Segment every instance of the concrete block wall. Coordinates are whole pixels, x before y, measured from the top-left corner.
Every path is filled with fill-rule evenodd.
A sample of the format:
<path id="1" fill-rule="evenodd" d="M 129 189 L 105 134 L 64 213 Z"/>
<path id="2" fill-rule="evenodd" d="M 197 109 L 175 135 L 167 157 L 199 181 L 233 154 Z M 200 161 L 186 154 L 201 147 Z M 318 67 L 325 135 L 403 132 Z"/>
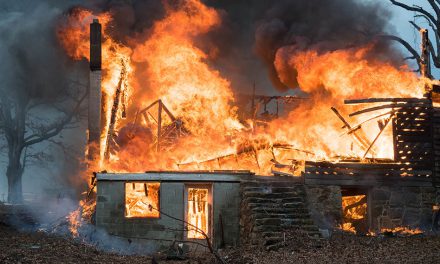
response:
<path id="1" fill-rule="evenodd" d="M 213 214 L 214 226 L 213 235 L 216 247 L 221 246 L 222 242 L 226 245 L 231 246 L 235 246 L 239 244 L 240 222 L 240 205 L 241 201 L 240 190 L 240 183 L 235 183 L 217 182 L 213 184 L 213 208 L 214 206 Z M 220 216 L 221 214 L 222 221 L 220 221 Z M 223 229 L 223 235 L 221 234 Z"/>
<path id="2" fill-rule="evenodd" d="M 167 248 L 174 240 L 181 241 L 185 241 L 184 227 L 184 223 L 173 219 L 162 214 L 159 218 L 125 218 L 125 181 L 107 181 L 98 181 L 97 190 L 96 221 L 97 227 L 105 229 L 110 235 L 127 238 L 148 245 L 150 251 L 155 251 Z M 239 210 L 240 206 L 239 183 L 217 182 L 212 184 L 213 200 L 213 243 L 216 247 L 220 246 L 223 241 L 225 246 L 234 246 L 238 244 L 239 238 L 239 221 L 240 217 Z M 160 189 L 160 211 L 178 219 L 185 219 L 185 204 L 184 200 L 185 182 L 170 182 L 162 181 Z M 222 215 L 223 229 L 220 220 L 220 214 Z"/>
<path id="3" fill-rule="evenodd" d="M 162 247 L 166 247 L 174 240 L 183 240 L 183 222 L 174 220 L 164 215 L 159 218 L 125 218 L 125 181 L 100 181 L 98 185 L 97 195 L 96 218 L 96 225 L 101 228 L 105 229 L 108 233 L 112 235 L 134 239 L 144 242 L 157 250 Z M 184 219 L 184 205 L 183 201 L 184 183 L 161 183 L 160 196 L 160 210 L 167 214 L 179 219 Z M 181 232 L 177 231 L 171 231 L 168 229 L 182 230 Z"/>

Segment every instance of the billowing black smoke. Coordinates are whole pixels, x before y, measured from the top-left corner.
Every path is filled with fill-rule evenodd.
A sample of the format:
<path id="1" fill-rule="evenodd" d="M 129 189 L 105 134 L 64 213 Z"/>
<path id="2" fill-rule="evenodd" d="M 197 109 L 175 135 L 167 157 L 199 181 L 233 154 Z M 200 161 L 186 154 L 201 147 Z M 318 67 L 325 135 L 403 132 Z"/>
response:
<path id="1" fill-rule="evenodd" d="M 295 45 L 299 48 L 309 49 L 313 48 L 322 51 L 326 51 L 362 45 L 372 42 L 378 35 L 388 30 L 390 14 L 379 2 L 373 2 L 349 0 L 334 0 L 330 1 L 314 0 L 298 0 L 294 1 L 286 0 L 271 1 L 256 0 L 252 1 L 209 1 L 226 10 L 228 22 L 233 25 L 228 40 L 229 45 L 241 48 L 243 52 L 253 46 L 255 54 L 263 61 L 273 85 L 282 91 L 288 88 L 294 88 L 298 86 L 294 77 L 290 83 L 282 83 L 279 79 L 274 66 L 274 59 L 276 51 L 283 46 Z M 387 43 L 377 43 L 371 54 L 378 58 L 391 59 L 395 58 L 395 53 Z M 248 39 L 252 35 L 252 40 Z"/>
<path id="2" fill-rule="evenodd" d="M 234 88 L 238 90 L 245 90 L 250 88 L 255 81 L 260 86 L 274 86 L 281 91 L 298 86 L 294 77 L 287 83 L 282 83 L 279 79 L 273 63 L 276 51 L 283 46 L 292 45 L 326 51 L 362 45 L 372 42 L 377 35 L 389 30 L 389 24 L 390 14 L 379 1 L 334 0 L 330 1 L 314 0 L 279 0 L 275 1 L 257 0 L 250 1 L 246 0 L 206 0 L 205 3 L 221 11 L 223 22 L 221 27 L 203 37 L 200 42 L 202 47 L 216 45 L 219 51 L 217 58 L 211 62 L 231 81 Z M 160 19 L 164 14 L 164 3 L 173 4 L 181 0 L 163 1 L 149 0 L 117 1 L 113 0 L 93 0 L 85 5 L 97 11 L 110 11 L 114 17 L 113 29 L 112 33 L 115 38 L 121 41 L 125 41 L 135 36 L 149 37 L 147 33 L 156 19 Z M 388 43 L 377 43 L 370 55 L 387 60 L 395 60 L 396 52 L 391 49 Z"/>
<path id="3" fill-rule="evenodd" d="M 95 12 L 110 12 L 112 16 L 112 26 L 109 32 L 114 39 L 126 44 L 132 37 L 146 36 L 145 32 L 149 30 L 155 21 L 163 17 L 165 13 L 163 2 L 158 0 L 135 0 L 129 1 L 107 0 L 91 0 L 89 1 L 82 1 L 81 6 L 89 9 Z"/>

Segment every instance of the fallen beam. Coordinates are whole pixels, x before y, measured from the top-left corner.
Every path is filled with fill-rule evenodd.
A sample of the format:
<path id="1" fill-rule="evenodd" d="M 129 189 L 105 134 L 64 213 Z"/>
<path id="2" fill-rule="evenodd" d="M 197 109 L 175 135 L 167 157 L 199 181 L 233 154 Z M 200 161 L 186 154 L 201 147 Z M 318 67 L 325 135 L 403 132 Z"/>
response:
<path id="1" fill-rule="evenodd" d="M 432 102 L 428 99 L 422 98 L 369 98 L 365 99 L 358 99 L 344 100 L 344 104 L 353 104 L 372 103 L 379 103 L 392 102 L 399 103 L 397 102 L 414 103 L 424 103 L 428 104 Z"/>
<path id="2" fill-rule="evenodd" d="M 394 104 L 383 105 L 369 108 L 357 111 L 350 114 L 349 115 L 350 117 L 358 115 L 383 109 L 394 108 L 392 109 L 401 108 L 409 108 L 412 106 L 405 104 L 398 104 L 394 103 Z"/>
<path id="3" fill-rule="evenodd" d="M 351 132 L 352 128 L 351 126 L 339 112 L 335 107 L 331 107 L 331 109 L 335 114 L 343 123 L 345 128 L 349 131 L 351 131 L 350 133 L 357 141 L 360 145 L 362 147 L 366 149 L 369 147 L 370 143 L 368 140 L 360 135 L 357 134 L 356 131 L 352 131 Z M 359 128 L 360 130 L 360 127 Z"/>

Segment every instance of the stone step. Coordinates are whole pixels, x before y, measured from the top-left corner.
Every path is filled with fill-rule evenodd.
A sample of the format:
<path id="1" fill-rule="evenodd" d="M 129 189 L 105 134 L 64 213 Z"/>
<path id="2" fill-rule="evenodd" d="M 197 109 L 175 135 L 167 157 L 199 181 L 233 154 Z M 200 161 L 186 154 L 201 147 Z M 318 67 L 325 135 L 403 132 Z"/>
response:
<path id="1" fill-rule="evenodd" d="M 260 219 L 255 219 L 254 221 L 255 225 L 265 226 L 267 225 L 272 226 L 270 225 L 275 225 L 285 227 L 296 226 L 309 225 L 313 225 L 313 220 L 309 219 L 299 219 L 289 218 L 285 219 L 277 218 L 262 218 Z"/>
<path id="2" fill-rule="evenodd" d="M 313 222 L 306 204 L 306 193 L 303 185 L 297 183 L 285 181 L 278 181 L 274 182 L 268 181 L 255 181 L 241 183 L 242 207 L 243 214 L 241 223 L 246 226 L 248 231 L 246 236 L 251 244 L 263 246 L 268 250 L 275 250 L 285 245 L 284 236 L 286 231 L 292 229 L 296 229 L 304 231 L 309 237 L 318 240 L 322 237 L 317 226 Z"/>
<path id="3" fill-rule="evenodd" d="M 252 210 L 252 209 L 259 208 L 279 208 L 283 209 L 296 208 L 306 208 L 304 203 L 302 202 L 291 202 L 287 203 L 247 203 L 247 207 Z"/>
<path id="4" fill-rule="evenodd" d="M 271 193 L 288 193 L 293 192 L 291 193 L 296 193 L 299 195 L 303 195 L 305 192 L 303 188 L 293 187 L 272 187 L 263 186 L 259 187 L 245 187 L 240 190 L 244 193 L 251 192 Z"/>
<path id="5" fill-rule="evenodd" d="M 302 184 L 298 183 L 294 181 L 245 181 L 241 183 L 242 188 L 243 187 L 268 187 L 266 186 L 275 187 L 291 187 L 302 188 L 305 186 Z"/>
<path id="6" fill-rule="evenodd" d="M 249 238 L 252 240 L 259 240 L 261 241 L 266 238 L 275 237 L 280 237 L 284 239 L 284 236 L 286 229 L 281 229 L 278 231 L 255 231 L 255 229 L 259 229 L 255 227 L 253 232 L 249 233 Z M 307 234 L 310 238 L 314 239 L 325 240 L 322 236 L 319 230 L 303 230 L 300 228 L 296 228 Z M 312 229 L 314 228 L 309 228 Z"/>
<path id="7" fill-rule="evenodd" d="M 243 199 L 243 202 L 248 203 L 253 203 L 270 204 L 275 203 L 280 204 L 296 202 L 303 202 L 303 199 L 299 197 L 295 197 L 279 198 L 270 198 L 272 199 L 264 198 L 251 197 Z"/>
<path id="8" fill-rule="evenodd" d="M 279 208 L 260 206 L 251 208 L 251 214 L 261 213 L 272 214 L 291 214 L 289 213 L 296 214 L 309 213 L 308 209 L 304 206 L 300 206 L 300 205 L 297 207 Z"/>
<path id="9" fill-rule="evenodd" d="M 244 198 L 259 198 L 274 199 L 285 198 L 296 197 L 302 199 L 303 199 L 303 196 L 302 195 L 298 195 L 296 192 L 292 192 L 274 193 L 254 192 L 246 192 L 242 194 L 243 199 Z"/>
<path id="10" fill-rule="evenodd" d="M 253 220 L 265 218 L 270 218 L 289 219 L 310 219 L 310 214 L 306 213 L 303 214 L 299 213 L 292 214 L 286 213 L 285 214 L 273 213 L 267 214 L 269 213 L 254 213 L 250 215 L 250 218 L 255 219 Z"/>

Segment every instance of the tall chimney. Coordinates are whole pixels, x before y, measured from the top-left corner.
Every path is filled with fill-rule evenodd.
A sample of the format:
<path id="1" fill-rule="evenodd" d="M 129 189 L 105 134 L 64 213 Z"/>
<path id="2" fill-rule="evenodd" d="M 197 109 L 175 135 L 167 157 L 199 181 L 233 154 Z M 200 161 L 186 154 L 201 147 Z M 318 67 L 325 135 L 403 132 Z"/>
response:
<path id="1" fill-rule="evenodd" d="M 101 34 L 102 28 L 97 18 L 90 25 L 90 68 L 89 91 L 88 118 L 88 156 L 89 160 L 93 160 L 99 158 L 100 152 L 101 122 L 101 67 L 102 58 L 101 49 Z"/>

